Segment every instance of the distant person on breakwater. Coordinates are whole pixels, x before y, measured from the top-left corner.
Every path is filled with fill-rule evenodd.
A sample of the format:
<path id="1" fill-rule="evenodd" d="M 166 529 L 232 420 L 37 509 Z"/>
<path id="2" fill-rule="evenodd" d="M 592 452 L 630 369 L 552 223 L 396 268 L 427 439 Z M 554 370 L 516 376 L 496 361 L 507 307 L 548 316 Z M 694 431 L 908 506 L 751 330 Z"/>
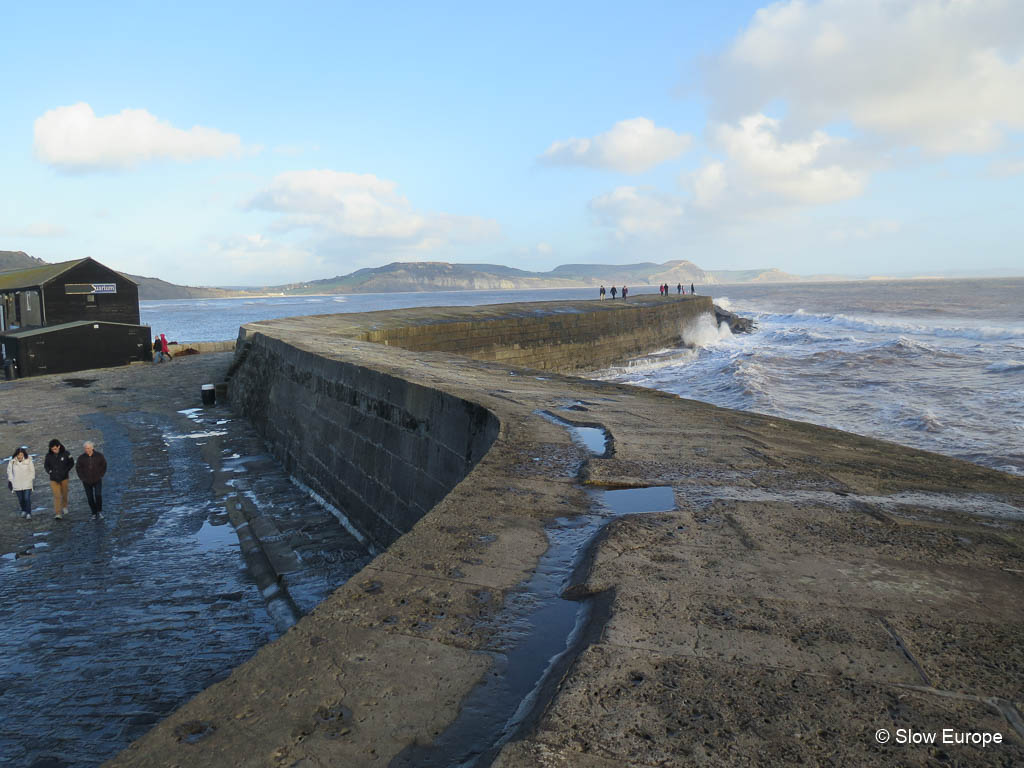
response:
<path id="1" fill-rule="evenodd" d="M 691 295 L 696 295 L 695 288 L 693 284 L 691 282 L 691 286 L 690 289 Z"/>
<path id="2" fill-rule="evenodd" d="M 8 484 L 10 490 L 16 494 L 23 519 L 31 519 L 31 498 L 35 475 L 35 466 L 25 447 L 19 447 L 14 452 L 7 468 Z"/>
<path id="3" fill-rule="evenodd" d="M 622 298 L 625 300 L 627 297 L 628 291 L 628 287 L 624 286 L 623 285 L 622 292 Z"/>
<path id="4" fill-rule="evenodd" d="M 604 300 L 606 297 L 606 291 L 605 287 L 601 284 L 599 291 L 599 296 L 600 300 Z"/>
<path id="5" fill-rule="evenodd" d="M 682 294 L 682 288 L 681 284 L 677 284 L 677 294 Z"/>
<path id="6" fill-rule="evenodd" d="M 78 459 L 76 465 L 76 471 L 85 491 L 93 520 L 98 520 L 102 518 L 102 479 L 107 469 L 107 463 L 103 454 L 95 450 L 94 445 L 91 441 L 86 441 L 83 445 L 84 452 Z"/>
<path id="7" fill-rule="evenodd" d="M 610 291 L 611 295 L 611 296 L 613 300 L 616 299 L 617 293 L 617 288 L 613 285 Z"/>
<path id="8" fill-rule="evenodd" d="M 61 442 L 57 439 L 52 439 L 49 443 L 49 450 L 43 465 L 48 474 L 53 498 L 55 520 L 61 520 L 68 512 L 68 479 L 70 471 L 74 465 L 74 459 L 70 456 Z"/>

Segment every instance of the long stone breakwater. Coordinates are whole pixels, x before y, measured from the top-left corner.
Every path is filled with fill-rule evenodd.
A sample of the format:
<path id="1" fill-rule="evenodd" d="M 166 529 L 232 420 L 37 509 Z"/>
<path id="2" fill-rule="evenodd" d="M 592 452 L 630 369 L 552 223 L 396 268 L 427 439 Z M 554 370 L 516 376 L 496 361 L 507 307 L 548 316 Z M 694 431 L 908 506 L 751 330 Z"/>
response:
<path id="1" fill-rule="evenodd" d="M 1002 766 L 1024 761 L 1024 602 L 1024 483 L 1018 478 L 927 452 L 769 416 L 731 411 L 653 391 L 570 376 L 678 343 L 713 307 L 707 297 L 649 297 L 624 301 L 519 304 L 292 318 L 244 326 L 228 376 L 231 407 L 248 416 L 289 473 L 331 507 L 341 522 L 378 553 L 370 564 L 227 679 L 204 691 L 112 761 L 117 766 L 567 766 L 763 765 L 783 763 L 929 765 L 936 761 Z M 899 742 L 905 732 L 939 733 L 939 744 Z M 1000 735 L 983 747 L 968 734 Z M 943 729 L 968 736 L 943 744 Z"/>

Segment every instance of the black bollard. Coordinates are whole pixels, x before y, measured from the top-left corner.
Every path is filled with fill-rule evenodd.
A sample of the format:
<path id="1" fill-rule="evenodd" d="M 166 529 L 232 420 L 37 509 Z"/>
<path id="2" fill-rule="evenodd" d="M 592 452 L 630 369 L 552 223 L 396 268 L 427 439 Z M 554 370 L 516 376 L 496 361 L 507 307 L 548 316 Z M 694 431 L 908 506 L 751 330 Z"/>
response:
<path id="1" fill-rule="evenodd" d="M 216 404 L 216 396 L 214 384 L 205 384 L 201 386 L 202 402 L 204 406 L 211 406 Z"/>

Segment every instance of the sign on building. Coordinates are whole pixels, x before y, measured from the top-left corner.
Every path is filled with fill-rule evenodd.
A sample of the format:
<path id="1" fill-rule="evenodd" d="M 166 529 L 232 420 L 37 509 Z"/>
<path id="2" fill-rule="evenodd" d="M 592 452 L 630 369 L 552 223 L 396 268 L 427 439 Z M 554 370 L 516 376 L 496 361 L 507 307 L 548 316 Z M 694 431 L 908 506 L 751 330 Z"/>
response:
<path id="1" fill-rule="evenodd" d="M 65 293 L 77 295 L 106 294 L 117 294 L 117 287 L 115 283 L 96 283 L 92 284 L 78 283 L 67 283 L 65 286 Z"/>

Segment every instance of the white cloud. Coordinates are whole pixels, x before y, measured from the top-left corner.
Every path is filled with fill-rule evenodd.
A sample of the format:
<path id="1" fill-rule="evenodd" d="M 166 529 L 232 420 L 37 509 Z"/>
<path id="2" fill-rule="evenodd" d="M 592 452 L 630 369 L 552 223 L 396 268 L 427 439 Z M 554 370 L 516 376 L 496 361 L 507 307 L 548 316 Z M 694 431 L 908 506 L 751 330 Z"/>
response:
<path id="1" fill-rule="evenodd" d="M 331 276 L 323 273 L 324 261 L 307 248 L 279 241 L 258 233 L 238 235 L 211 241 L 202 256 L 202 264 L 195 264 L 196 273 L 210 275 L 213 279 L 203 280 L 206 284 L 229 285 L 233 284 L 264 285 L 292 283 Z M 209 272 L 211 265 L 216 265 L 215 275 Z"/>
<path id="2" fill-rule="evenodd" d="M 655 189 L 623 186 L 590 201 L 589 208 L 596 221 L 601 225 L 612 229 L 617 240 L 624 240 L 636 237 L 664 237 L 669 235 L 681 225 L 685 211 L 684 203 L 675 196 L 663 193 Z"/>
<path id="3" fill-rule="evenodd" d="M 60 170 L 75 172 L 127 169 L 144 162 L 161 159 L 184 161 L 239 154 L 244 150 L 240 137 L 197 125 L 187 130 L 180 129 L 142 109 L 126 109 L 114 115 L 98 117 L 89 104 L 81 102 L 74 105 L 55 108 L 36 119 L 34 126 L 34 151 L 39 160 Z"/>
<path id="4" fill-rule="evenodd" d="M 792 0 L 763 7 L 729 48 L 711 62 L 707 86 L 718 118 L 729 122 L 781 102 L 786 111 L 787 124 L 802 132 L 838 121 L 849 121 L 856 129 L 884 139 L 893 146 L 917 147 L 933 153 L 986 152 L 998 146 L 1007 130 L 1024 130 L 1024 3 L 1019 0 L 826 0 L 818 3 Z"/>
<path id="5" fill-rule="evenodd" d="M 67 235 L 68 231 L 64 226 L 43 221 L 38 221 L 11 228 L 4 228 L 0 229 L 0 234 L 7 236 L 41 238 L 50 238 L 63 237 Z"/>
<path id="6" fill-rule="evenodd" d="M 282 214 L 272 227 L 279 232 L 308 230 L 319 236 L 388 243 L 413 250 L 435 250 L 455 242 L 475 241 L 495 236 L 499 230 L 496 222 L 480 218 L 428 213 L 415 210 L 404 196 L 397 193 L 397 183 L 371 175 L 324 170 L 283 172 L 247 203 L 246 208 Z"/>
<path id="7" fill-rule="evenodd" d="M 639 117 L 618 122 L 608 131 L 591 138 L 575 138 L 554 142 L 539 158 L 540 162 L 551 165 L 576 165 L 609 169 L 629 173 L 641 173 L 680 155 L 689 148 L 693 137 L 687 134 L 678 134 L 667 128 L 658 128 L 650 119 Z"/>
<path id="8" fill-rule="evenodd" d="M 846 142 L 815 130 L 807 139 L 788 141 L 780 140 L 780 122 L 761 113 L 742 118 L 736 125 L 719 124 L 710 128 L 711 145 L 725 154 L 727 161 L 711 161 L 690 177 L 694 206 L 701 209 L 716 208 L 728 203 L 743 203 L 746 207 L 785 204 L 825 204 L 855 197 L 862 193 L 867 181 L 867 173 L 847 168 L 838 161 Z"/>

